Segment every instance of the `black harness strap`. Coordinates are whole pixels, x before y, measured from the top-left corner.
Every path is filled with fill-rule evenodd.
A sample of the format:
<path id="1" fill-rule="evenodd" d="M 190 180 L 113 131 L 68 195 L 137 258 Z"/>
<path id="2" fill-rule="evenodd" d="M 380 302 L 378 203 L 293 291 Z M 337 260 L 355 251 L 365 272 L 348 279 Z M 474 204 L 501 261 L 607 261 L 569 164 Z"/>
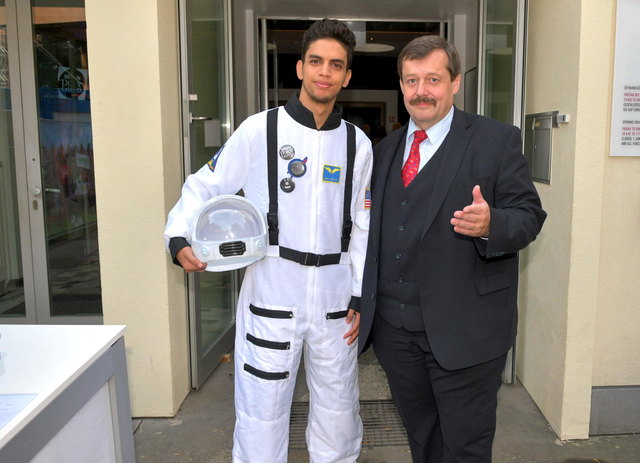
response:
<path id="1" fill-rule="evenodd" d="M 267 112 L 267 150 L 269 205 L 267 217 L 269 240 L 269 245 L 279 245 L 278 206 L 278 190 L 277 167 L 278 163 L 277 132 L 278 107 Z M 352 184 L 356 150 L 355 127 L 350 123 L 346 123 L 347 135 L 347 163 L 345 177 L 342 232 L 341 239 L 341 252 L 348 252 L 352 229 L 351 212 Z M 320 266 L 336 264 L 340 262 L 341 253 L 321 255 L 303 252 L 280 246 L 279 251 L 280 257 L 307 266 Z"/>
<path id="2" fill-rule="evenodd" d="M 351 212 L 351 206 L 353 174 L 355 160 L 356 148 L 355 130 L 354 125 L 350 123 L 346 123 L 347 133 L 347 166 L 345 178 L 344 204 L 343 211 L 343 224 L 341 242 L 342 247 L 341 252 L 348 252 L 352 229 Z"/>
<path id="3" fill-rule="evenodd" d="M 267 112 L 267 153 L 268 175 L 269 203 L 269 210 L 267 214 L 269 241 L 269 245 L 278 245 L 278 236 L 279 234 L 278 221 L 277 161 L 277 127 L 278 109 L 277 107 Z"/>

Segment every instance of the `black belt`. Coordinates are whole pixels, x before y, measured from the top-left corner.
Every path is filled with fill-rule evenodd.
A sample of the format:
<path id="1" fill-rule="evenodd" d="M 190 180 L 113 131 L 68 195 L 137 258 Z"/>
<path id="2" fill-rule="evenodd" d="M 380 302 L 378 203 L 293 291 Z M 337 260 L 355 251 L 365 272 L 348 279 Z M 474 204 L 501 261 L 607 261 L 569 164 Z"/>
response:
<path id="1" fill-rule="evenodd" d="M 296 262 L 302 265 L 319 267 L 320 266 L 338 264 L 340 261 L 341 255 L 340 253 L 330 254 L 318 254 L 302 252 L 281 246 L 279 248 L 279 254 L 282 258 Z"/>

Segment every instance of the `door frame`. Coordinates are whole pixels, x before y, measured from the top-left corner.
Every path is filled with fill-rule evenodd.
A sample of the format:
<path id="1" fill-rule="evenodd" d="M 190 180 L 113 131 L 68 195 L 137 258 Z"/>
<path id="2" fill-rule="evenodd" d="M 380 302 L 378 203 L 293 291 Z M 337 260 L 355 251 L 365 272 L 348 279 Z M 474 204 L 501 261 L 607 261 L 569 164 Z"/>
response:
<path id="1" fill-rule="evenodd" d="M 526 48 L 526 36 L 527 0 L 514 0 L 516 4 L 516 14 L 514 26 L 515 33 L 514 40 L 514 67 L 512 124 L 521 128 L 524 120 L 524 101 Z M 267 109 L 273 98 L 277 98 L 277 93 L 268 87 L 268 81 L 269 65 L 275 65 L 277 58 L 274 58 L 274 64 L 269 64 L 266 21 L 273 19 L 315 19 L 278 15 L 260 14 L 254 21 L 254 29 L 246 32 L 246 38 L 248 42 L 252 39 L 258 54 L 257 81 L 259 85 L 259 102 L 261 111 Z M 484 114 L 484 106 L 486 65 L 484 57 L 484 49 L 486 30 L 487 0 L 479 0 L 478 13 L 479 26 L 477 32 L 477 67 L 478 71 L 477 90 L 478 95 L 476 113 Z M 515 344 L 509 351 L 503 377 L 505 383 L 512 384 L 516 383 L 516 351 Z M 444 37 L 445 25 L 448 21 L 441 19 L 441 34 L 445 39 L 452 40 L 450 24 L 447 28 L 450 37 Z M 394 22 L 398 21 L 391 17 L 383 19 L 368 19 L 358 18 L 357 21 L 375 21 Z M 340 18 L 346 22 L 350 19 Z"/>
<path id="2" fill-rule="evenodd" d="M 514 0 L 516 4 L 513 63 L 514 67 L 513 84 L 513 103 L 511 123 L 521 129 L 524 123 L 525 99 L 525 84 L 527 25 L 528 0 Z M 478 114 L 485 115 L 485 84 L 486 80 L 485 46 L 487 7 L 488 0 L 480 0 L 479 15 L 480 26 L 478 30 L 478 63 L 479 75 L 477 92 L 478 96 L 477 109 Z M 513 346 L 508 352 L 505 367 L 502 376 L 503 383 L 514 385 L 517 381 L 516 374 L 517 352 L 515 341 Z"/>
<path id="3" fill-rule="evenodd" d="M 18 31 L 18 16 L 16 0 L 5 0 L 6 26 L 12 112 L 13 140 L 14 152 L 16 188 L 20 241 L 20 245 L 23 274 L 23 294 L 25 301 L 25 317 L 16 317 L 1 319 L 2 323 L 23 324 L 32 324 L 36 322 L 36 294 L 34 276 L 34 267 L 31 244 L 31 238 L 30 213 L 27 174 L 27 153 L 24 122 L 23 99 L 24 95 L 21 77 L 21 68 L 20 39 Z"/>

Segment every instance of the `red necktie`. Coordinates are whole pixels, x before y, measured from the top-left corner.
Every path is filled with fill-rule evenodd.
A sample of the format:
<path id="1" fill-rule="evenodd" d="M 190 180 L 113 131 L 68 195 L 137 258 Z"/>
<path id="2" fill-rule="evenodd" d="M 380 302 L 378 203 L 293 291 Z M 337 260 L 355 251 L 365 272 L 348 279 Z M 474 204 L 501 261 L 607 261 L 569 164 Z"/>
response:
<path id="1" fill-rule="evenodd" d="M 420 163 L 420 154 L 419 147 L 420 143 L 426 139 L 428 134 L 423 130 L 416 130 L 414 133 L 414 137 L 408 158 L 403 167 L 401 173 L 402 180 L 405 187 L 407 187 L 415 177 L 417 175 Z"/>

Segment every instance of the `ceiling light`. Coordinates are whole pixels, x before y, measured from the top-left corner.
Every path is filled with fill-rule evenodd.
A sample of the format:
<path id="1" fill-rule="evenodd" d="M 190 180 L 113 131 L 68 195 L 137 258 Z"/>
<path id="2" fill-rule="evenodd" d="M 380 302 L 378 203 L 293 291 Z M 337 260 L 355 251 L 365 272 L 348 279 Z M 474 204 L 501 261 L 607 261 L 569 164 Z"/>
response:
<path id="1" fill-rule="evenodd" d="M 386 52 L 394 50 L 395 47 L 391 45 L 379 43 L 366 43 L 364 44 L 357 44 L 354 50 L 357 52 L 373 53 L 378 52 Z"/>
<path id="2" fill-rule="evenodd" d="M 354 34 L 356 41 L 355 51 L 358 52 L 371 53 L 392 51 L 395 47 L 391 45 L 380 43 L 368 43 L 366 39 L 366 22 L 362 21 L 347 21 L 345 23 Z"/>

